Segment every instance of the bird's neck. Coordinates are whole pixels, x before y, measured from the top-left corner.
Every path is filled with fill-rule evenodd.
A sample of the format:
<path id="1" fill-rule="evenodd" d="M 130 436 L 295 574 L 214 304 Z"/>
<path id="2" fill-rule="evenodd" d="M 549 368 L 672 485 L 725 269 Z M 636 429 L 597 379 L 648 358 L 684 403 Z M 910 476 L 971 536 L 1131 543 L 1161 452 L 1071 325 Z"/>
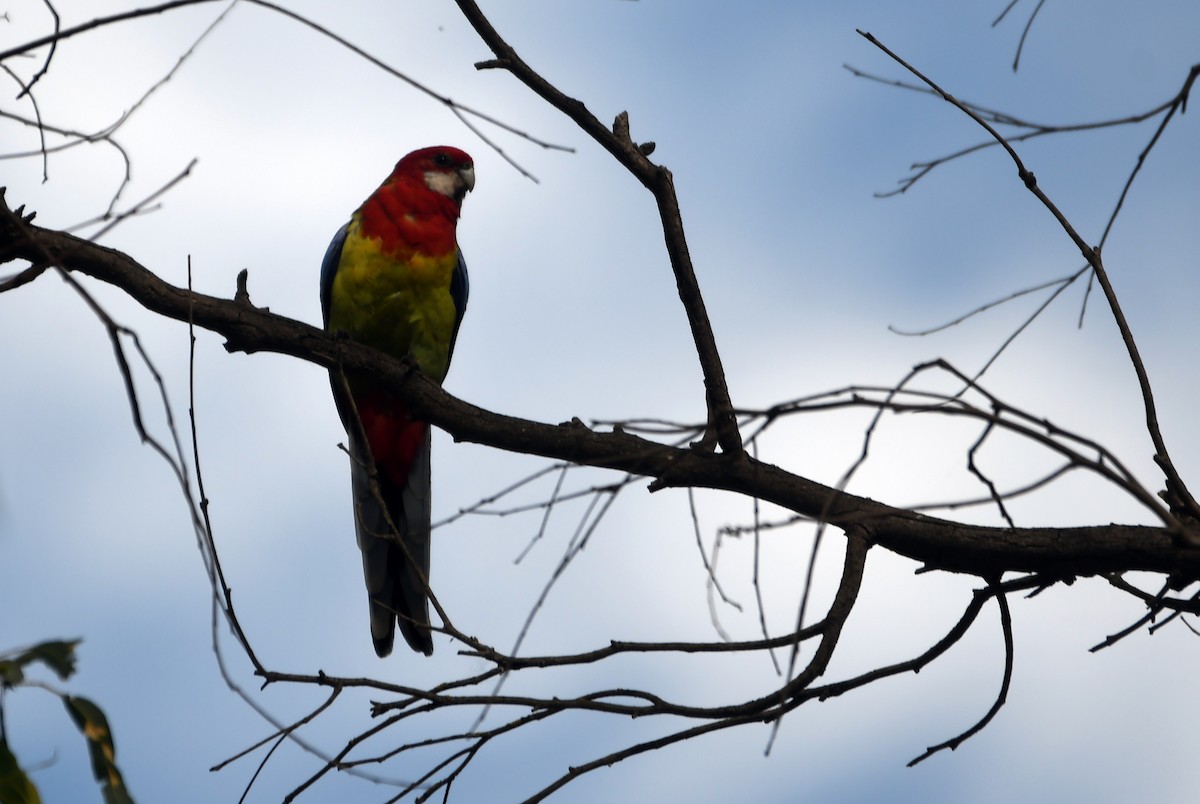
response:
<path id="1" fill-rule="evenodd" d="M 413 186 L 409 183 L 393 182 L 382 185 L 360 208 L 357 214 L 361 233 L 369 238 L 378 240 L 385 252 L 400 255 L 418 254 L 440 255 L 454 252 L 457 248 L 455 234 L 460 207 L 454 199 L 432 191 L 423 185 Z"/>

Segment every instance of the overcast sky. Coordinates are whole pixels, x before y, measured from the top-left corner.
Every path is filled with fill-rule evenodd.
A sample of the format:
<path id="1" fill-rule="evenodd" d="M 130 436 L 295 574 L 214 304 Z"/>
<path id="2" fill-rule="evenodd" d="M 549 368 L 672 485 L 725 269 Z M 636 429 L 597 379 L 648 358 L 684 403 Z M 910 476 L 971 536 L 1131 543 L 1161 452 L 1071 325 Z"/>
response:
<path id="1" fill-rule="evenodd" d="M 1039 302 L 1028 298 L 935 336 L 905 339 L 887 330 L 931 328 L 987 302 L 1077 270 L 1081 256 L 996 148 L 940 167 L 900 198 L 878 199 L 916 162 L 981 141 L 978 127 L 944 102 L 852 77 L 844 63 L 893 79 L 907 76 L 854 30 L 868 30 L 959 97 L 1043 123 L 1070 124 L 1140 113 L 1175 95 L 1198 54 L 1200 4 L 1049 0 L 1036 18 L 1015 75 L 1010 65 L 1033 0 L 990 28 L 1005 2 L 588 2 L 489 3 L 493 23 L 529 62 L 606 122 L 627 109 L 635 139 L 656 141 L 654 159 L 673 169 L 693 256 L 737 405 L 761 406 L 854 383 L 894 384 L 917 362 L 942 356 L 973 372 Z M 505 73 L 472 68 L 490 55 L 450 3 L 283 3 L 438 92 L 575 152 L 549 151 L 485 124 L 482 130 L 540 181 L 526 179 L 441 105 L 310 29 L 260 7 L 241 4 L 115 134 L 133 165 L 118 207 L 132 205 L 199 161 L 153 213 L 126 221 L 100 240 L 175 282 L 225 297 L 246 267 L 254 303 L 317 325 L 319 264 L 330 236 L 408 150 L 451 143 L 474 155 L 478 180 L 458 230 L 471 269 L 471 300 L 446 386 L 452 394 L 498 412 L 546 421 L 703 417 L 703 388 L 650 196 L 604 152 Z M 224 686 L 210 648 L 209 586 L 179 490 L 162 459 L 138 441 L 104 328 L 64 283 L 50 274 L 0 299 L 0 608 L 0 650 L 53 638 L 82 637 L 78 675 L 64 686 L 101 704 L 115 732 L 119 764 L 137 801 L 237 801 L 262 753 L 213 774 L 207 769 L 271 733 L 269 726 Z M 1199 783 L 1193 734 L 1200 641 L 1179 623 L 1093 655 L 1088 648 L 1137 619 L 1140 607 L 1096 579 L 1012 601 L 1017 659 L 1008 703 L 985 732 L 911 770 L 904 763 L 971 725 L 990 708 L 1001 680 L 1003 645 L 994 606 L 956 648 L 928 669 L 791 713 L 766 759 L 767 726 L 745 727 L 597 771 L 563 790 L 563 801 L 1190 801 Z M 426 683 L 478 669 L 441 636 L 432 660 L 402 651 L 381 662 L 371 649 L 340 427 L 322 369 L 278 355 L 227 355 L 219 338 L 200 332 L 194 373 L 202 465 L 219 550 L 247 633 L 272 669 Z M 1164 431 L 1183 477 L 1200 478 L 1195 369 L 1199 161 L 1194 112 L 1176 119 L 1144 166 L 1104 255 L 1154 382 Z M 685 492 L 648 493 L 642 482 L 625 491 L 536 619 L 524 651 L 547 654 L 603 646 L 613 639 L 716 639 Z M 993 393 L 1107 445 L 1153 490 L 1160 488 L 1131 368 L 1098 294 L 1078 330 L 1082 288 L 1069 289 L 986 376 Z M 508 648 L 583 516 L 587 501 L 557 508 L 541 541 L 516 565 L 542 514 L 462 517 L 434 533 L 433 584 L 460 629 Z M 46 123 L 86 133 L 114 124 L 173 65 L 225 6 L 210 2 L 63 41 L 36 93 Z M 863 594 L 826 678 L 834 680 L 916 655 L 951 627 L 980 581 L 933 573 L 876 549 L 869 557 Z M 672 723 L 574 717 L 492 744 L 454 787 L 454 801 L 519 801 L 579 762 L 670 730 Z M 1023 143 L 1021 157 L 1086 239 L 1095 243 L 1157 119 L 1144 125 Z M 980 494 L 963 458 L 977 431 L 937 421 L 889 419 L 853 491 L 898 505 Z M 105 210 L 125 173 L 118 151 L 98 142 L 49 156 L 0 161 L 9 203 L 35 209 L 42 226 L 70 227 Z M 100 800 L 79 738 L 53 697 L 31 688 L 4 697 L 8 736 L 49 802 Z M 558 694 L 636 684 L 695 703 L 739 702 L 779 683 L 767 659 L 601 665 L 570 677 Z M 434 517 L 442 520 L 546 464 L 450 440 L 434 435 Z M 860 449 L 863 415 L 825 414 L 790 422 L 760 444 L 764 460 L 833 483 Z M 1013 505 L 1017 525 L 1154 521 L 1118 489 L 1078 476 Z M 176 423 L 187 423 L 188 332 L 89 282 L 115 319 L 134 329 L 165 379 Z M 813 530 L 802 527 L 765 537 L 763 595 L 774 632 L 791 622 Z M 758 635 L 747 538 L 721 547 L 720 580 L 745 609 L 720 608 L 721 625 L 739 640 Z M 298 719 L 325 698 L 319 689 L 258 688 L 245 660 L 220 630 L 237 681 L 280 720 Z M 328 753 L 371 724 L 365 695 L 346 695 L 304 735 Z M 270 759 L 247 800 L 275 802 L 320 763 L 290 743 Z M 1001 486 L 1015 487 L 1049 464 L 1036 450 L 998 443 L 986 460 Z M 22 0 L 6 5 L 0 50 L 53 30 L 43 3 Z M 395 790 L 337 774 L 312 787 L 302 802 L 385 801 Z M 748 501 L 699 493 L 696 505 L 706 545 L 721 525 L 750 521 Z M 57 0 L 64 28 L 134 3 Z M 833 533 L 817 567 L 816 601 L 829 600 L 843 541 Z M 0 118 L 0 153 L 36 151 L 36 131 Z M 169 437 L 148 372 L 138 369 L 139 387 L 152 432 Z M 377 751 L 432 735 L 415 722 L 372 743 Z M 420 756 L 371 769 L 392 780 L 425 770 Z M 553 475 L 497 508 L 549 497 Z M 30 115 L 13 82 L 0 110 Z M 565 484 L 581 489 L 612 476 L 578 471 Z M 27 80 L 40 61 L 14 57 L 4 64 Z M 471 715 L 459 711 L 437 722 L 440 729 L 467 728 Z M 955 514 L 994 525 L 994 510 Z M 539 690 L 537 677 L 515 680 L 513 690 Z"/>

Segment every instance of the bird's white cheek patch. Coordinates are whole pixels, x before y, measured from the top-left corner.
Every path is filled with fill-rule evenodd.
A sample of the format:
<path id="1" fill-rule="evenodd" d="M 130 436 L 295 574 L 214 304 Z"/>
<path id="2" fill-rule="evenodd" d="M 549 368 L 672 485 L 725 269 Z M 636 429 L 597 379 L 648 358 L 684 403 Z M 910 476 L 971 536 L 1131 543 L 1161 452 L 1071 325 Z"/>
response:
<path id="1" fill-rule="evenodd" d="M 426 172 L 424 175 L 425 182 L 428 188 L 433 191 L 448 197 L 454 197 L 458 191 L 459 187 L 459 181 L 457 177 L 454 173 L 441 172 Z"/>

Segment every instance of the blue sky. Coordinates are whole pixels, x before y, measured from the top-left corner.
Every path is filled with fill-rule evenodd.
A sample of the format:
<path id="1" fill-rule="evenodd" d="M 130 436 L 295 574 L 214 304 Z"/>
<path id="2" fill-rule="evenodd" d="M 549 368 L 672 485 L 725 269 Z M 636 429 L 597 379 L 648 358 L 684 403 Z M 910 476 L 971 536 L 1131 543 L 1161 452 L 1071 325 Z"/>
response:
<path id="1" fill-rule="evenodd" d="M 623 110 L 675 176 L 693 255 L 736 403 L 751 407 L 855 383 L 894 383 L 915 363 L 940 355 L 971 371 L 1034 306 L 1025 300 L 937 336 L 904 339 L 886 329 L 935 326 L 995 297 L 1075 271 L 1080 255 L 995 148 L 940 168 L 899 199 L 877 200 L 915 162 L 979 141 L 982 132 L 947 104 L 850 77 L 843 63 L 894 78 L 906 76 L 853 29 L 869 30 L 956 95 L 1042 122 L 1072 123 L 1140 112 L 1174 95 L 1197 56 L 1200 8 L 1184 0 L 1147 4 L 1050 0 L 1033 27 L 1017 74 L 1009 67 L 1031 0 L 993 30 L 1002 2 L 630 2 L 493 4 L 492 21 L 527 60 L 607 122 Z M 527 181 L 439 105 L 313 32 L 263 9 L 242 4 L 118 132 L 134 163 L 124 204 L 150 194 L 196 158 L 199 163 L 154 213 L 127 221 L 101 240 L 182 284 L 190 256 L 196 289 L 228 297 L 246 267 L 254 303 L 317 324 L 317 271 L 329 237 L 407 150 L 444 141 L 475 156 L 479 184 L 465 204 L 459 237 L 471 267 L 472 298 L 446 386 L 456 396 L 497 411 L 544 421 L 702 417 L 702 385 L 649 196 L 604 153 L 504 73 L 472 68 L 489 54 L 450 4 L 287 3 L 420 82 L 576 153 L 552 152 L 490 128 L 487 133 L 541 181 Z M 236 801 L 260 756 L 207 771 L 271 731 L 220 680 L 210 648 L 208 585 L 179 492 L 161 460 L 138 442 L 104 331 L 65 284 L 50 275 L 1 298 L 0 476 L 0 649 L 57 637 L 84 637 L 72 691 L 95 699 L 109 713 L 125 778 L 138 801 Z M 1191 754 L 1193 678 L 1200 642 L 1177 624 L 1092 656 L 1086 650 L 1142 613 L 1101 581 L 1086 579 L 1013 604 L 1017 664 L 1009 702 L 989 728 L 956 751 L 907 770 L 907 760 L 976 722 L 999 687 L 1003 645 L 993 609 L 952 652 L 927 670 L 792 713 L 768 758 L 765 727 L 747 727 L 602 770 L 565 788 L 563 801 L 1186 801 L 1199 781 Z M 196 371 L 202 463 L 218 544 L 245 627 L 265 662 L 276 669 L 427 682 L 475 668 L 442 640 L 433 660 L 400 653 L 381 663 L 370 649 L 340 427 L 320 368 L 274 355 L 227 355 L 216 336 L 199 334 Z M 1194 370 L 1198 174 L 1193 113 L 1175 120 L 1136 183 L 1104 255 L 1155 384 L 1165 434 L 1184 477 L 1200 477 Z M 579 650 L 617 639 L 713 639 L 703 573 L 683 492 L 628 489 L 535 621 L 528 652 Z M 1153 489 L 1159 488 L 1131 371 L 1108 313 L 1093 297 L 1084 329 L 1075 328 L 1081 293 L 1071 289 L 987 375 L 992 392 L 1108 445 Z M 436 532 L 433 581 L 460 628 L 507 647 L 569 540 L 583 507 L 563 506 L 526 561 L 513 562 L 539 527 L 540 516 L 465 517 Z M 46 121 L 86 132 L 110 124 L 165 72 L 225 5 L 211 2 L 62 43 L 37 96 Z M 831 680 L 916 654 L 951 626 L 977 581 L 914 573 L 913 563 L 873 550 L 862 596 L 828 676 Z M 494 746 L 455 787 L 455 801 L 518 801 L 578 762 L 666 728 L 579 716 Z M 1020 154 L 1085 238 L 1095 242 L 1151 128 L 1147 125 L 1023 144 Z M 852 490 L 898 505 L 978 493 L 961 460 L 975 433 L 940 422 L 890 420 Z M 104 210 L 124 171 L 114 150 L 97 143 L 52 155 L 45 183 L 38 158 L 0 162 L 10 203 L 28 205 L 44 226 L 69 226 Z M 80 742 L 52 697 L 27 689 L 4 699 L 13 744 L 49 801 L 98 800 Z M 637 683 L 701 701 L 739 700 L 776 683 L 768 662 L 756 659 L 591 668 L 564 681 L 564 691 Z M 435 435 L 435 517 L 445 517 L 542 466 L 541 461 L 450 441 Z M 862 415 L 810 416 L 777 429 L 762 457 L 825 482 L 835 481 L 860 447 Z M 1018 525 L 1151 521 L 1121 492 L 1080 476 L 1014 505 Z M 136 329 L 165 378 L 177 421 L 187 415 L 187 330 L 90 283 L 116 319 Z M 764 541 L 768 618 L 777 628 L 789 621 L 812 531 L 793 528 Z M 248 800 L 276 801 L 318 765 L 289 744 L 269 762 Z M 305 736 L 327 752 L 369 725 L 365 696 L 348 695 Z M 301 801 L 386 801 L 390 789 L 339 776 L 318 784 Z M 8 6 L 2 47 L 49 31 L 44 5 L 24 0 Z M 739 601 L 752 603 L 748 540 L 722 547 L 721 580 Z M 317 690 L 270 688 L 254 697 L 282 720 L 300 717 L 324 698 Z M 706 540 L 722 525 L 749 520 L 747 502 L 705 493 L 697 501 Z M 992 471 L 1015 485 L 1041 463 L 1031 451 L 997 443 Z M 62 0 L 54 4 L 67 26 L 131 4 Z M 0 152 L 37 149 L 35 132 L 0 120 Z M 817 599 L 835 584 L 841 541 L 833 537 L 818 566 Z M 740 639 L 756 635 L 757 616 L 722 609 L 721 624 Z M 257 686 L 229 640 L 225 651 L 240 684 Z M 399 761 L 379 771 L 390 778 L 410 777 L 418 767 Z M 585 487 L 608 476 L 579 471 L 567 483 Z M 414 730 L 380 740 L 380 749 L 424 735 Z M 964 518 L 994 523 L 993 511 L 967 511 Z M 10 93 L 0 109 L 29 113 Z M 550 494 L 552 479 L 520 499 Z"/>

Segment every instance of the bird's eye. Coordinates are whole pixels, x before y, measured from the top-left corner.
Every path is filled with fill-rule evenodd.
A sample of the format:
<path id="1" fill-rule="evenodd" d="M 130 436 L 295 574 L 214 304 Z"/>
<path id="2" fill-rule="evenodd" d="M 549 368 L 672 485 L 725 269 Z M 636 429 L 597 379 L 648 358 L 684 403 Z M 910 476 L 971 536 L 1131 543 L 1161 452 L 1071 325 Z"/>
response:
<path id="1" fill-rule="evenodd" d="M 449 167 L 451 164 L 451 158 L 446 153 L 438 153 L 434 158 L 434 163 L 441 167 Z"/>

